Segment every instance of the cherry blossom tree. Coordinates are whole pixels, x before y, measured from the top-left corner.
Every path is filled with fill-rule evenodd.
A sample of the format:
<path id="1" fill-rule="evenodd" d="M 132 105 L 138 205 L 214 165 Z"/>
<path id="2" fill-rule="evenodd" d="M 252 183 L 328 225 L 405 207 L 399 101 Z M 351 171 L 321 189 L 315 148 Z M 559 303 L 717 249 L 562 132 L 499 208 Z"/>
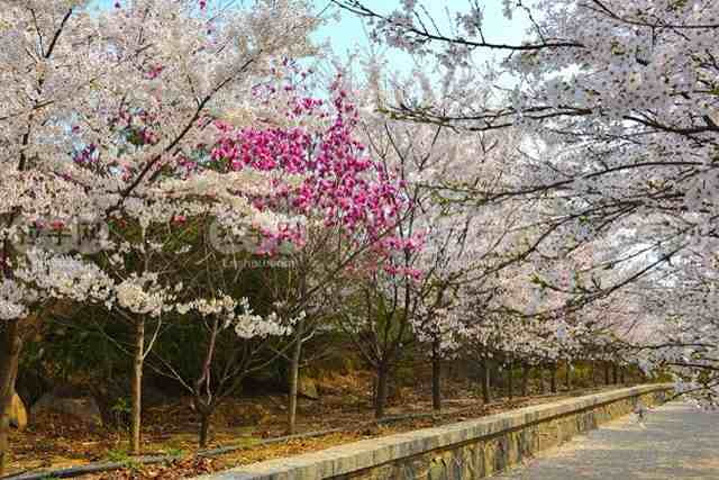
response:
<path id="1" fill-rule="evenodd" d="M 279 56 L 300 57 L 313 52 L 306 37 L 317 23 L 302 1 L 261 1 L 249 8 L 228 7 L 222 3 L 184 0 L 140 0 L 116 2 L 115 8 L 91 13 L 85 1 L 72 0 L 23 2 L 8 0 L 1 3 L 0 40 L 3 62 L 0 121 L 0 146 L 7 173 L 2 182 L 3 289 L 3 361 L 0 367 L 2 420 L 0 431 L 0 455 L 6 460 L 8 419 L 5 408 L 11 399 L 22 341 L 37 319 L 38 305 L 56 298 L 103 302 L 114 297 L 112 282 L 90 257 L 75 249 L 61 253 L 42 244 L 23 253 L 15 246 L 35 223 L 69 225 L 78 220 L 101 223 L 110 219 L 131 220 L 144 226 L 169 220 L 175 216 L 211 212 L 227 221 L 276 231 L 283 218 L 252 206 L 246 194 L 270 186 L 270 180 L 260 172 L 239 172 L 221 176 L 209 170 L 178 175 L 179 169 L 206 135 L 207 119 L 225 105 L 242 102 L 257 79 L 271 74 L 272 61 Z M 120 288 L 124 303 L 133 304 L 139 288 Z M 111 237 L 98 241 L 101 251 L 119 250 Z"/>
<path id="2" fill-rule="evenodd" d="M 243 380 L 251 373 L 263 369 L 277 357 L 261 358 L 258 353 L 263 351 L 271 337 L 284 336 L 290 333 L 292 323 L 298 319 L 280 319 L 274 312 L 264 316 L 256 314 L 250 306 L 247 297 L 237 300 L 218 290 L 218 297 L 208 299 L 200 298 L 178 308 L 183 316 L 192 311 L 191 317 L 199 315 L 208 331 L 208 340 L 199 370 L 191 381 L 187 381 L 180 372 L 170 367 L 169 371 L 192 395 L 194 408 L 200 415 L 199 446 L 206 447 L 209 440 L 212 413 L 226 396 L 237 391 Z M 218 360 L 220 343 L 227 330 L 235 330 L 228 338 L 234 344 L 234 348 L 224 349 L 230 354 L 220 362 Z M 216 368 L 218 362 L 222 368 Z"/>
<path id="3" fill-rule="evenodd" d="M 500 134 L 462 134 L 440 125 L 407 122 L 386 116 L 385 108 L 394 94 L 405 96 L 410 89 L 427 102 L 436 101 L 458 102 L 446 94 L 468 78 L 451 79 L 439 92 L 423 72 L 415 71 L 413 77 L 420 79 L 419 85 L 400 78 L 387 79 L 382 69 L 382 58 L 362 59 L 364 70 L 356 90 L 364 91 L 363 124 L 370 151 L 403 180 L 404 195 L 412 201 L 398 228 L 401 239 L 394 240 L 399 254 L 384 263 L 385 274 L 374 275 L 361 301 L 365 304 L 367 315 L 359 316 L 351 311 L 343 323 L 347 332 L 356 337 L 359 350 L 370 365 L 377 370 L 376 412 L 382 411 L 389 372 L 401 355 L 400 349 L 408 346 L 412 336 L 431 345 L 433 372 L 433 404 L 439 409 L 441 360 L 457 346 L 455 337 L 471 295 L 480 295 L 480 290 L 493 291 L 490 275 L 521 259 L 523 229 L 517 205 L 484 205 L 466 196 L 469 190 L 511 182 L 511 176 L 502 166 L 509 156 L 520 155 L 519 140 L 509 130 Z M 385 305 L 376 310 L 370 303 Z"/>
<path id="4" fill-rule="evenodd" d="M 623 289 L 614 301 L 619 307 L 610 331 L 612 340 L 609 346 L 628 363 L 636 365 L 646 374 L 659 373 L 668 373 L 674 376 L 677 384 L 677 393 L 686 395 L 705 405 L 715 405 L 717 401 L 717 332 L 714 317 L 714 281 L 716 273 L 715 256 L 700 249 L 688 249 L 674 259 L 674 265 L 664 267 L 630 288 Z"/>
<path id="5" fill-rule="evenodd" d="M 490 194 L 490 198 L 526 198 L 541 194 L 564 205 L 564 226 L 584 235 L 584 240 L 603 239 L 613 258 L 603 258 L 600 268 L 619 269 L 623 275 L 613 276 L 613 283 L 590 283 L 579 289 L 576 302 L 594 302 L 662 269 L 686 262 L 699 251 L 712 252 L 715 243 L 716 147 L 719 133 L 716 46 L 718 7 L 715 2 L 638 1 L 548 0 L 533 3 L 504 1 L 505 17 L 524 16 L 530 25 L 524 39 L 511 44 L 492 40 L 485 30 L 482 8 L 477 4 L 449 16 L 449 23 L 431 20 L 419 2 L 402 2 L 394 12 L 375 11 L 360 0 L 339 0 L 335 3 L 372 22 L 377 40 L 421 57 L 436 59 L 437 64 L 452 71 L 460 67 L 474 68 L 478 78 L 495 85 L 499 74 L 509 74 L 513 87 L 498 86 L 484 104 L 469 102 L 448 110 L 443 103 L 394 102 L 393 115 L 478 133 L 518 126 L 545 145 L 536 152 L 538 171 L 518 189 Z M 491 51 L 503 57 L 488 69 L 476 70 L 474 52 Z M 577 243 L 560 241 L 556 236 L 544 242 L 569 252 Z M 711 328 L 698 316 L 686 322 L 698 329 Z M 677 282 L 674 289 L 660 283 L 658 288 L 680 295 L 684 293 Z M 487 198 L 487 192 L 475 191 L 476 196 Z M 674 350 L 667 348 L 668 361 Z M 468 89 L 466 98 L 474 98 Z"/>

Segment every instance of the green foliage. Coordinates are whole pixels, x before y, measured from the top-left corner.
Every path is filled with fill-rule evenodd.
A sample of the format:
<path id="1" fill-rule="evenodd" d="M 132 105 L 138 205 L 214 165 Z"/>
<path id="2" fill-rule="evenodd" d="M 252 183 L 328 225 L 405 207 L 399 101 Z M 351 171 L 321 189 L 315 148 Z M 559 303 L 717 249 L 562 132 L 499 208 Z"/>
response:
<path id="1" fill-rule="evenodd" d="M 126 468 L 135 471 L 139 470 L 142 466 L 142 464 L 130 455 L 127 450 L 120 448 L 109 450 L 106 456 L 106 461 L 116 463 L 120 463 Z"/>
<path id="2" fill-rule="evenodd" d="M 126 449 L 119 448 L 115 448 L 108 451 L 106 455 L 106 460 L 110 462 L 114 462 L 123 463 L 130 461 L 130 455 Z"/>
<path id="3" fill-rule="evenodd" d="M 170 447 L 165 450 L 167 455 L 174 457 L 180 458 L 185 456 L 186 452 L 183 449 L 174 447 Z"/>
<path id="4" fill-rule="evenodd" d="M 112 406 L 111 411 L 115 413 L 121 414 L 125 414 L 130 413 L 131 407 L 129 399 L 125 398 L 118 398 L 115 404 Z"/>
<path id="5" fill-rule="evenodd" d="M 107 311 L 101 308 L 83 307 L 79 308 L 75 305 L 56 305 L 50 310 L 41 324 L 38 333 L 27 343 L 20 360 L 21 366 L 19 370 L 18 387 L 24 393 L 23 397 L 31 403 L 55 386 L 68 384 L 82 386 L 98 397 L 103 397 L 112 389 L 123 389 L 124 372 L 129 372 L 129 357 L 118 348 L 118 344 L 123 344 L 127 335 L 127 326 L 109 315 Z"/>
<path id="6" fill-rule="evenodd" d="M 130 425 L 131 403 L 129 398 L 123 397 L 118 397 L 110 409 L 111 413 L 113 414 L 113 418 L 117 427 L 125 430 L 129 429 Z"/>

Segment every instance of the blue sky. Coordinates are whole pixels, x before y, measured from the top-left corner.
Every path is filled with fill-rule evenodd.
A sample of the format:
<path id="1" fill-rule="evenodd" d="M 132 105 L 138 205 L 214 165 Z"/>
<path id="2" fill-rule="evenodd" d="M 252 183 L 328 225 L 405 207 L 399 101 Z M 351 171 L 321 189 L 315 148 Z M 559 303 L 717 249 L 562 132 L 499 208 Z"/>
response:
<path id="1" fill-rule="evenodd" d="M 356 49 L 369 50 L 370 46 L 368 31 L 360 18 L 343 11 L 339 21 L 332 21 L 321 28 L 314 36 L 318 42 L 329 41 L 336 55 L 342 58 Z M 519 43 L 527 26 L 527 20 L 517 13 L 516 18 L 510 22 L 502 15 L 502 0 L 489 0 L 483 3 L 484 13 L 484 32 L 486 37 L 496 42 Z M 452 16 L 455 12 L 467 10 L 470 0 L 425 0 L 422 4 L 429 12 L 441 28 L 447 30 L 450 23 L 446 9 Z M 393 50 L 381 49 L 374 45 L 375 51 L 384 54 L 394 69 L 407 72 L 413 68 L 414 62 L 410 56 Z M 381 13 L 388 13 L 399 7 L 400 0 L 365 0 L 365 4 L 370 8 Z M 109 9 L 116 0 L 92 0 L 91 5 Z M 311 0 L 317 12 L 321 11 L 330 4 L 329 0 Z M 326 15 L 330 15 L 337 11 L 337 6 L 331 5 Z M 482 60 L 491 58 L 486 54 L 480 53 L 477 59 Z M 239 3 L 251 3 L 246 0 Z"/>
<path id="2" fill-rule="evenodd" d="M 348 12 L 342 12 L 340 21 L 331 23 L 318 31 L 317 38 L 322 40 L 329 39 L 336 53 L 343 54 L 357 46 L 366 47 L 369 43 L 362 19 Z M 502 13 L 502 0 L 490 0 L 483 3 L 484 13 L 484 28 L 485 36 L 497 42 L 519 43 L 528 24 L 524 18 L 518 17 L 511 21 L 506 19 Z M 422 4 L 442 29 L 449 33 L 450 19 L 445 10 L 449 9 L 450 14 L 466 11 L 469 4 L 469 0 L 425 0 Z M 399 0 L 364 0 L 365 5 L 372 10 L 382 13 L 389 13 L 399 7 Z M 314 0 L 319 10 L 329 3 L 323 0 Z"/>

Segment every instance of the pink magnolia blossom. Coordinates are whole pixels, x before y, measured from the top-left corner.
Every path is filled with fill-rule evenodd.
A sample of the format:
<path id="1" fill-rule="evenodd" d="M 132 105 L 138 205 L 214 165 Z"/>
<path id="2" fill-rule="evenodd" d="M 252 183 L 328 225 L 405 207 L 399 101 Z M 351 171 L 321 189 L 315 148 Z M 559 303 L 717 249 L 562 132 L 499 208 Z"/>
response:
<path id="1" fill-rule="evenodd" d="M 417 239 L 404 239 L 393 236 L 391 232 L 398 223 L 400 215 L 410 204 L 403 194 L 399 180 L 389 173 L 381 163 L 370 157 L 365 147 L 357 138 L 355 131 L 358 124 L 358 110 L 349 99 L 349 94 L 336 83 L 331 88 L 332 100 L 328 102 L 307 96 L 292 96 L 283 115 L 290 126 L 250 126 L 235 128 L 228 122 L 219 119 L 212 122 L 218 139 L 210 149 L 211 167 L 222 171 L 241 171 L 248 169 L 277 174 L 272 196 L 254 199 L 253 205 L 259 209 L 285 209 L 309 218 L 321 219 L 326 227 L 337 227 L 358 242 L 360 238 L 373 243 L 375 253 L 387 254 L 392 251 L 417 250 L 421 245 Z M 301 242 L 301 232 L 289 224 L 279 231 L 263 233 L 273 239 Z M 298 94 L 293 86 L 279 87 L 273 85 L 257 89 L 258 100 L 265 101 L 280 92 Z M 393 273 L 408 274 L 417 278 L 418 273 L 390 269 Z M 288 174 L 301 179 L 299 183 L 284 180 Z M 272 250 L 263 245 L 260 253 L 269 254 Z M 303 124 L 320 125 L 314 129 Z"/>

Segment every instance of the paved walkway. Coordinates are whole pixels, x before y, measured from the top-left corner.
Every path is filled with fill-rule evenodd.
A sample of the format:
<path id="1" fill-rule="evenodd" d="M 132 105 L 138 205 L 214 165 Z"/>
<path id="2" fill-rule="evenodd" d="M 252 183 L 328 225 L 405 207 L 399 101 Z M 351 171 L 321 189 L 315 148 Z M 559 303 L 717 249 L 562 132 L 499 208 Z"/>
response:
<path id="1" fill-rule="evenodd" d="M 719 412 L 706 412 L 680 402 L 673 402 L 648 412 L 643 427 L 634 414 L 610 423 L 585 435 L 579 436 L 558 448 L 541 453 L 526 464 L 492 479 L 521 480 L 571 480 L 575 479 L 620 480 L 709 480 L 719 480 Z"/>

